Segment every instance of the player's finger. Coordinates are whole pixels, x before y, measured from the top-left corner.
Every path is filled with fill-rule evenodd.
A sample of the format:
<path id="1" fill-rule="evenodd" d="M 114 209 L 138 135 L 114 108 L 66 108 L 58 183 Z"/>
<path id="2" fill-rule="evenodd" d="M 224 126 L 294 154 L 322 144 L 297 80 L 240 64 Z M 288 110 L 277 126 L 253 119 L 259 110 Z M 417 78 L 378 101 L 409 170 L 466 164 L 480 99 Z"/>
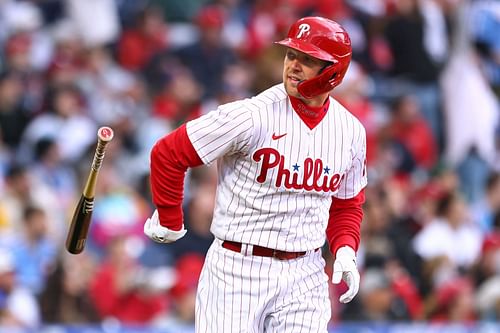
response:
<path id="1" fill-rule="evenodd" d="M 335 262 L 334 264 L 332 278 L 332 283 L 334 284 L 338 284 L 342 280 L 342 276 L 343 272 L 342 266 L 339 262 Z"/>
<path id="2" fill-rule="evenodd" d="M 359 275 L 354 272 L 347 272 L 345 275 L 346 284 L 347 284 L 349 288 L 338 300 L 342 303 L 347 303 L 349 302 L 355 297 L 359 290 Z"/>
<path id="3" fill-rule="evenodd" d="M 346 303 L 350 302 L 353 298 L 354 297 L 348 290 L 347 292 L 340 296 L 339 301 L 341 303 Z"/>
<path id="4" fill-rule="evenodd" d="M 358 292 L 353 289 L 350 288 L 349 290 L 342 295 L 340 296 L 339 301 L 342 303 L 346 303 L 350 302 L 356 295 L 357 293 Z"/>
<path id="5" fill-rule="evenodd" d="M 158 210 L 155 209 L 155 210 L 151 218 L 153 225 L 159 225 L 159 219 Z"/>
<path id="6" fill-rule="evenodd" d="M 150 218 L 148 218 L 145 223 L 144 226 L 144 230 L 143 230 L 146 235 L 150 236 L 150 227 L 151 223 Z"/>

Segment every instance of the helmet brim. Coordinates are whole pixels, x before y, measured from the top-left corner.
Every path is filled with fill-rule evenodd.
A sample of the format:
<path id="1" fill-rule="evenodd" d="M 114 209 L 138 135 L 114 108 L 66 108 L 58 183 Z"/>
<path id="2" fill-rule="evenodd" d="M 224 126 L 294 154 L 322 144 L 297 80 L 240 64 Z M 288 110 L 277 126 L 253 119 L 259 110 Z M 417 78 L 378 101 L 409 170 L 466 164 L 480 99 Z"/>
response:
<path id="1" fill-rule="evenodd" d="M 326 61 L 334 63 L 335 59 L 332 55 L 316 46 L 312 44 L 304 42 L 300 40 L 290 38 L 286 38 L 280 41 L 274 42 L 276 44 L 282 45 L 299 51 L 307 54 L 315 58 Z"/>

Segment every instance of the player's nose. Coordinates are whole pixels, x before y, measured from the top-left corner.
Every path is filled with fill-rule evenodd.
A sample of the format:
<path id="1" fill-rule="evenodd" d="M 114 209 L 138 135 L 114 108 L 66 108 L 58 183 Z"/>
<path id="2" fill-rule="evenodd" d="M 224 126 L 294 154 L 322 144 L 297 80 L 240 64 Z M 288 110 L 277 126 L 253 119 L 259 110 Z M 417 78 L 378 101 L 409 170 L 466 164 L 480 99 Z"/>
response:
<path id="1" fill-rule="evenodd" d="M 298 58 L 291 60 L 290 63 L 290 68 L 295 71 L 300 71 L 301 69 L 301 64 Z"/>

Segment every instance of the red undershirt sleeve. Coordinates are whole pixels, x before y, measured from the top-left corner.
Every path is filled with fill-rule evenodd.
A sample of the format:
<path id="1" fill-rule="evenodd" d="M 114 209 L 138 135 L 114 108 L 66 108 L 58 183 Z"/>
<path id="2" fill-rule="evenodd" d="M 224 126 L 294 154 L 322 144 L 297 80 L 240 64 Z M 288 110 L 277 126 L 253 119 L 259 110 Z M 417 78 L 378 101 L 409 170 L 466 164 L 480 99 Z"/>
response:
<path id="1" fill-rule="evenodd" d="M 195 167 L 203 164 L 200 158 L 188 137 L 185 124 L 174 131 L 162 138 L 153 146 L 150 157 L 150 168 L 151 170 L 150 179 L 152 195 L 152 200 L 158 211 L 160 224 L 172 230 L 178 231 L 182 229 L 183 223 L 182 203 L 183 199 L 185 175 L 188 167 Z"/>
<path id="2" fill-rule="evenodd" d="M 329 220 L 326 232 L 331 252 L 334 256 L 339 248 L 346 245 L 357 251 L 360 243 L 360 229 L 363 216 L 362 204 L 364 203 L 365 199 L 364 189 L 356 196 L 349 199 L 341 199 L 333 197 L 330 209 Z"/>

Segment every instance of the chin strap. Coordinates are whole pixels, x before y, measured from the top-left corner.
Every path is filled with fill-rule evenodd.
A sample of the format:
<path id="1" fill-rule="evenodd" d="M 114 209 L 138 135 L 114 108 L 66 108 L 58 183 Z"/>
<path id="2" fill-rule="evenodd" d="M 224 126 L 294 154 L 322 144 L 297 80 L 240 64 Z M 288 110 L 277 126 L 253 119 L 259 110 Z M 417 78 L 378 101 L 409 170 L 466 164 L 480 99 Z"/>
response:
<path id="1" fill-rule="evenodd" d="M 335 62 L 326 66 L 321 70 L 319 75 L 311 79 L 302 81 L 298 84 L 297 88 L 299 93 L 306 99 L 310 99 L 321 94 L 329 92 L 341 82 L 343 76 L 338 73 L 339 62 Z"/>

